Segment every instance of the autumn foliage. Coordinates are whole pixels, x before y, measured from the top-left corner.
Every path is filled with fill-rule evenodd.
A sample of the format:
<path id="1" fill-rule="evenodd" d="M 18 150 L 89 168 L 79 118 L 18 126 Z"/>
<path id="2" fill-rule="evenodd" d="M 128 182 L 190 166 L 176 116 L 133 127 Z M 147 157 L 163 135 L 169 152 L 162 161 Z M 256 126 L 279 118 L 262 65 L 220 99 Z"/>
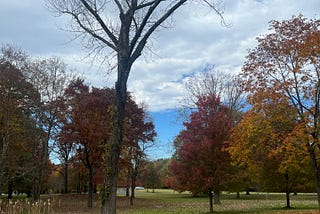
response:
<path id="1" fill-rule="evenodd" d="M 180 191 L 190 190 L 195 195 L 204 192 L 208 193 L 212 200 L 212 191 L 218 193 L 222 190 L 225 180 L 228 174 L 227 170 L 230 162 L 228 152 L 224 150 L 225 142 L 228 138 L 232 123 L 229 114 L 229 109 L 220 102 L 219 98 L 212 96 L 199 97 L 197 104 L 197 110 L 190 115 L 190 121 L 184 123 L 185 129 L 180 133 L 179 138 L 181 142 L 169 167 L 170 171 L 173 175 L 172 184 L 173 188 Z"/>
<path id="2" fill-rule="evenodd" d="M 309 20 L 300 15 L 289 20 L 280 21 L 271 21 L 269 33 L 258 38 L 258 45 L 254 49 L 250 50 L 243 68 L 242 76 L 244 85 L 255 109 L 249 112 L 246 119 L 242 123 L 246 130 L 236 132 L 242 136 L 234 136 L 235 141 L 240 137 L 248 140 L 242 143 L 256 142 L 244 147 L 246 151 L 254 149 L 256 154 L 259 151 L 268 153 L 270 160 L 279 162 L 272 167 L 277 167 L 279 172 L 283 173 L 287 176 L 293 178 L 289 174 L 295 171 L 303 175 L 304 165 L 298 159 L 308 154 L 311 160 L 315 175 L 318 195 L 318 202 L 320 208 L 320 183 L 319 158 L 319 135 L 320 131 L 319 127 L 320 103 L 320 71 L 319 67 L 320 57 L 320 35 L 319 30 L 320 24 L 320 20 Z"/>

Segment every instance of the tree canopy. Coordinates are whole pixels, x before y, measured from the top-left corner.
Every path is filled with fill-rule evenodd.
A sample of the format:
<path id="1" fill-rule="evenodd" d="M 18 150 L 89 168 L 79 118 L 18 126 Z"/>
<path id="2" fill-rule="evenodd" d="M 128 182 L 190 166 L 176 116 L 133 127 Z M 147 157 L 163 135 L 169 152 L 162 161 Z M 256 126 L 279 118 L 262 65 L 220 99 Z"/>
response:
<path id="1" fill-rule="evenodd" d="M 266 95 L 271 91 L 275 93 L 282 94 L 286 100 L 294 109 L 295 120 L 300 124 L 301 131 L 295 131 L 300 134 L 300 138 L 296 138 L 302 146 L 308 150 L 314 171 L 316 176 L 319 208 L 320 208 L 320 175 L 318 158 L 319 156 L 319 143 L 320 83 L 320 71 L 319 67 L 320 45 L 320 33 L 319 29 L 320 25 L 320 20 L 310 20 L 300 15 L 289 20 L 279 21 L 270 21 L 270 32 L 267 34 L 258 38 L 258 45 L 254 49 L 250 50 L 243 68 L 242 76 L 244 81 L 245 86 L 249 95 L 262 94 Z M 302 138 L 301 133 L 307 133 Z M 268 100 L 266 96 L 264 100 Z"/>
<path id="2" fill-rule="evenodd" d="M 190 115 L 190 121 L 183 123 L 186 129 L 181 132 L 179 136 L 181 143 L 177 149 L 175 157 L 170 164 L 169 168 L 171 173 L 173 174 L 173 188 L 180 191 L 190 190 L 195 195 L 206 191 L 210 197 L 210 212 L 213 212 L 212 201 L 213 191 L 217 194 L 221 191 L 228 174 L 228 169 L 230 161 L 228 152 L 224 150 L 225 146 L 225 141 L 228 139 L 232 125 L 232 121 L 230 116 L 228 107 L 221 104 L 219 98 L 212 96 L 202 96 L 198 98 L 197 106 L 197 110 Z"/>

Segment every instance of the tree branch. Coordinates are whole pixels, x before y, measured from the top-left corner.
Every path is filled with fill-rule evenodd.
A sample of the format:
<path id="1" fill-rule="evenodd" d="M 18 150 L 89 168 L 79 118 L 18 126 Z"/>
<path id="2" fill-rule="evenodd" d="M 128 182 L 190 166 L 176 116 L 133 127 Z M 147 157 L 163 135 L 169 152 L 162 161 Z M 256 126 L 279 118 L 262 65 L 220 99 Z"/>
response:
<path id="1" fill-rule="evenodd" d="M 89 34 L 93 37 L 99 40 L 111 48 L 116 51 L 117 50 L 116 46 L 111 43 L 95 33 L 94 32 L 93 30 L 86 27 L 80 20 L 78 16 L 74 13 L 67 11 L 66 11 L 63 13 L 71 15 L 76 21 L 78 24 L 85 32 Z"/>
<path id="2" fill-rule="evenodd" d="M 155 1 L 148 2 L 143 4 L 141 4 L 137 6 L 137 10 L 142 9 L 146 7 L 150 6 L 159 1 L 160 2 L 165 0 L 159 0 L 161 1 L 157 0 L 153 0 Z"/>
<path id="3" fill-rule="evenodd" d="M 86 0 L 80 0 L 81 2 L 84 6 L 95 18 L 98 22 L 102 28 L 106 33 L 113 43 L 113 47 L 110 48 L 113 48 L 115 51 L 114 47 L 117 47 L 118 41 L 114 34 L 113 34 L 105 24 L 104 22 L 97 12 L 90 6 Z"/>
<path id="4" fill-rule="evenodd" d="M 114 1 L 116 4 L 121 14 L 124 14 L 124 11 L 121 4 L 118 0 L 114 0 Z"/>
<path id="5" fill-rule="evenodd" d="M 216 12 L 220 18 L 222 23 L 224 24 L 222 25 L 229 26 L 231 25 L 229 24 L 227 24 L 223 16 L 223 12 L 221 10 L 217 9 L 217 7 L 212 3 L 207 0 L 203 0 L 206 4 Z"/>
<path id="6" fill-rule="evenodd" d="M 146 44 L 147 41 L 151 34 L 171 15 L 181 6 L 186 2 L 188 1 L 186 0 L 181 0 L 174 5 L 160 18 L 148 29 L 146 33 L 142 38 L 138 44 L 136 48 L 133 53 L 131 58 L 132 62 L 134 61 L 140 56 L 143 49 Z M 157 0 L 159 1 L 155 1 L 155 5 L 149 9 L 148 13 L 149 17 L 150 17 L 152 13 L 162 0 Z M 144 27 L 140 27 L 140 32 L 137 32 L 140 36 Z M 145 24 L 144 24 L 145 26 L 147 21 L 145 18 L 144 20 Z M 132 46 L 135 44 L 131 43 L 131 48 L 135 48 Z"/>

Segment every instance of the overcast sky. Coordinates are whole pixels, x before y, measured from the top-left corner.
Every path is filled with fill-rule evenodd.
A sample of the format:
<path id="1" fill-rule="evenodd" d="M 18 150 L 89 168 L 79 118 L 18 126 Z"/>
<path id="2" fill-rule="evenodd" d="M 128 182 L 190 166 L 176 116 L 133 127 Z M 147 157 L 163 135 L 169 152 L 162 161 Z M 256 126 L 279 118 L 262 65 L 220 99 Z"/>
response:
<path id="1" fill-rule="evenodd" d="M 187 77 L 201 71 L 207 64 L 214 64 L 218 70 L 232 72 L 239 72 L 249 48 L 256 46 L 255 38 L 260 35 L 266 33 L 268 28 L 268 21 L 289 19 L 294 15 L 302 14 L 309 18 L 319 18 L 320 6 L 320 0 L 223 0 L 221 4 L 226 22 L 230 24 L 230 27 L 223 26 L 218 16 L 208 8 L 196 3 L 188 4 L 181 8 L 173 17 L 174 22 L 172 28 L 160 30 L 153 36 L 151 42 L 152 51 L 148 51 L 134 64 L 128 84 L 129 90 L 133 92 L 138 102 L 143 101 L 147 103 L 152 112 L 178 107 L 184 93 L 183 83 Z M 96 86 L 113 86 L 114 80 L 114 75 L 108 75 L 105 68 L 84 59 L 86 52 L 81 47 L 80 41 L 70 42 L 71 34 L 62 30 L 66 17 L 57 18 L 45 6 L 45 0 L 0 0 L 0 43 L 5 44 L 13 44 L 21 48 L 33 56 L 43 56 L 47 57 L 56 56 L 60 57 L 72 68 L 83 74 L 87 82 Z"/>
<path id="2" fill-rule="evenodd" d="M 312 19 L 320 19 L 320 0 L 221 0 L 220 7 L 224 9 L 224 17 L 229 26 L 222 25 L 219 17 L 211 10 L 199 4 L 200 0 L 190 0 L 191 3 L 184 6 L 174 15 L 172 27 L 158 31 L 152 37 L 148 44 L 152 51 L 148 51 L 133 65 L 128 84 L 129 91 L 133 92 L 137 102 L 145 102 L 148 106 L 154 119 L 158 136 L 158 146 L 154 152 L 154 157 L 170 157 L 172 150 L 172 140 L 183 126 L 175 123 L 176 113 L 172 110 L 179 106 L 184 95 L 184 83 L 187 78 L 201 71 L 208 65 L 215 65 L 217 70 L 235 73 L 239 72 L 249 49 L 256 46 L 256 37 L 267 33 L 269 21 L 289 19 L 300 14 Z M 45 7 L 45 0 L 0 0 L 0 44 L 12 44 L 24 50 L 32 56 L 49 57 L 53 56 L 62 58 L 70 68 L 74 69 L 84 76 L 87 83 L 97 87 L 112 87 L 115 81 L 114 74 L 109 75 L 106 68 L 85 58 L 87 53 L 81 46 L 81 41 L 70 41 L 72 35 L 62 29 L 69 17 L 57 17 Z"/>

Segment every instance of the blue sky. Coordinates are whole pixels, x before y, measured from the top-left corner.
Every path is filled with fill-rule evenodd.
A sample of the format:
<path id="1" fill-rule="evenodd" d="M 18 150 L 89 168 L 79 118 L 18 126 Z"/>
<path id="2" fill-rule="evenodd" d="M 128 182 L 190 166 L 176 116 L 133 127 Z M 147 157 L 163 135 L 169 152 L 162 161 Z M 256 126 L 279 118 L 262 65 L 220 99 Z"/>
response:
<path id="1" fill-rule="evenodd" d="M 294 15 L 302 14 L 308 18 L 320 19 L 320 0 L 219 0 L 220 6 L 224 11 L 224 17 L 230 27 L 223 26 L 218 16 L 210 9 L 197 1 L 191 1 L 174 14 L 170 28 L 161 29 L 154 34 L 149 42 L 149 47 L 133 66 L 128 83 L 128 90 L 132 92 L 137 103 L 143 102 L 147 104 L 149 111 L 154 120 L 158 134 L 157 146 L 151 153 L 151 158 L 170 157 L 172 153 L 172 140 L 182 127 L 181 123 L 176 123 L 177 115 L 175 109 L 180 108 L 186 94 L 184 84 L 188 79 L 202 70 L 206 65 L 211 64 L 219 71 L 234 73 L 239 73 L 249 49 L 257 44 L 255 38 L 268 32 L 268 21 L 289 19 Z M 12 44 L 23 49 L 32 56 L 39 57 L 59 57 L 65 61 L 71 69 L 82 75 L 88 83 L 96 87 L 113 87 L 116 75 L 98 62 L 87 57 L 87 52 L 83 47 L 81 41 L 75 40 L 71 41 L 72 33 L 63 30 L 69 21 L 69 17 L 57 17 L 45 7 L 45 0 L 1 0 L 0 5 L 0 44 Z"/>
<path id="2" fill-rule="evenodd" d="M 150 149 L 149 154 L 152 159 L 166 158 L 170 158 L 171 157 L 173 152 L 174 152 L 173 148 L 172 143 L 175 137 L 183 128 L 183 127 L 182 123 L 180 119 L 179 113 L 176 109 L 172 109 L 170 110 L 166 110 L 155 112 L 151 112 L 150 115 L 153 119 L 153 120 L 156 125 L 155 129 L 158 135 L 158 136 L 155 142 L 156 143 L 154 147 Z"/>

